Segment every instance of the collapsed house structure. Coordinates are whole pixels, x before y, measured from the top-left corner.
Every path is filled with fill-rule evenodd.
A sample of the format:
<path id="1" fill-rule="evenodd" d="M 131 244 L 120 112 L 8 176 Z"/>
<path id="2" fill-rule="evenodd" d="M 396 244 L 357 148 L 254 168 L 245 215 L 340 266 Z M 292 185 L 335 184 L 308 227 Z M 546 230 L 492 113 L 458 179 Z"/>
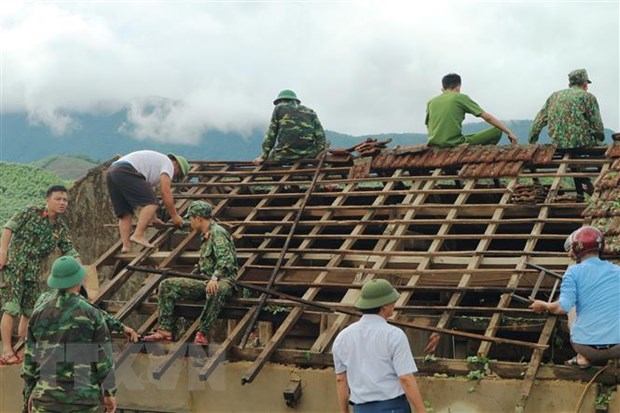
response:
<path id="1" fill-rule="evenodd" d="M 511 380 L 512 406 L 517 411 L 542 411 L 540 400 L 533 406 L 529 398 L 537 382 L 560 379 L 580 384 L 595 377 L 596 386 L 587 387 L 589 404 L 597 395 L 608 394 L 607 405 L 618 409 L 618 397 L 609 392 L 618 386 L 620 374 L 617 365 L 580 370 L 561 365 L 571 354 L 565 317 L 537 315 L 527 308 L 527 299 L 557 300 L 562 273 L 571 263 L 562 245 L 573 230 L 593 220 L 607 233 L 606 255 L 612 259 L 620 255 L 620 210 L 617 193 L 620 165 L 620 145 L 572 151 L 559 150 L 552 145 L 460 147 L 441 150 L 421 146 L 385 148 L 387 142 L 368 141 L 347 151 L 334 151 L 325 157 L 288 164 L 253 165 L 249 162 L 192 161 L 188 178 L 174 185 L 177 208 L 182 215 L 191 201 L 200 198 L 212 203 L 215 218 L 233 234 L 238 252 L 240 283 L 269 293 L 237 294 L 221 314 L 220 332 L 210 337 L 219 343 L 194 364 L 196 377 L 207 381 L 224 359 L 248 361 L 236 380 L 251 384 L 264 368 L 273 363 L 319 368 L 332 367 L 331 344 L 338 332 L 357 317 L 350 311 L 363 283 L 375 277 L 387 278 L 401 293 L 393 319 L 407 331 L 422 378 L 468 377 L 476 383 L 498 378 Z M 100 241 L 94 264 L 103 280 L 96 302 L 144 334 L 157 326 L 155 291 L 162 278 L 192 271 L 198 259 L 199 241 L 195 232 L 168 227 L 153 230 L 150 241 L 158 247 L 122 254 L 119 241 L 103 250 Z M 166 348 L 142 380 L 164 380 L 169 369 L 187 357 L 202 303 L 178 303 L 175 312 L 189 321 L 179 328 L 178 342 Z M 87 213 L 83 207 L 73 218 L 73 228 L 114 222 L 106 199 L 100 198 Z M 296 407 L 302 411 L 329 411 L 303 407 L 300 383 L 292 380 L 289 387 L 265 390 L 289 397 L 268 411 L 282 411 Z M 144 344 L 120 347 L 117 357 L 118 369 L 144 348 Z M 432 331 L 443 335 L 435 355 L 425 357 L 422 350 Z M 596 189 L 591 196 L 576 190 L 575 180 L 591 179 Z M 136 400 L 131 411 L 156 411 L 147 400 Z M 90 228 L 77 237 L 85 242 L 94 235 Z M 103 168 L 91 174 L 102 185 Z M 106 211 L 107 217 L 92 216 L 92 210 Z M 79 198 L 80 185 L 76 185 L 72 199 Z"/>

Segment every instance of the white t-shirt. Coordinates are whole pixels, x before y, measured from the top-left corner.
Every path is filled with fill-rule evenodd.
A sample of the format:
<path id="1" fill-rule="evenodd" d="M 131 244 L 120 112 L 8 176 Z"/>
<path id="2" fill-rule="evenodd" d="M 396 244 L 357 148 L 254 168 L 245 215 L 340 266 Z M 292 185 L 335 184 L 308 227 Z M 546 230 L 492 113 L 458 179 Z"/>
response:
<path id="1" fill-rule="evenodd" d="M 149 150 L 142 150 L 127 154 L 119 159 L 118 162 L 124 161 L 129 163 L 141 174 L 145 177 L 148 184 L 155 187 L 155 186 L 159 185 L 161 174 L 167 174 L 172 180 L 174 176 L 174 166 L 171 160 L 165 155 L 155 151 Z"/>
<path id="2" fill-rule="evenodd" d="M 399 377 L 411 373 L 418 372 L 414 361 L 406 335 L 402 330 L 387 323 L 383 317 L 373 314 L 366 314 L 357 322 L 352 324 L 340 332 L 333 343 L 332 350 L 336 375 L 346 371 L 350 392 L 350 400 L 357 404 L 378 401 L 390 400 L 405 393 L 399 382 Z"/>

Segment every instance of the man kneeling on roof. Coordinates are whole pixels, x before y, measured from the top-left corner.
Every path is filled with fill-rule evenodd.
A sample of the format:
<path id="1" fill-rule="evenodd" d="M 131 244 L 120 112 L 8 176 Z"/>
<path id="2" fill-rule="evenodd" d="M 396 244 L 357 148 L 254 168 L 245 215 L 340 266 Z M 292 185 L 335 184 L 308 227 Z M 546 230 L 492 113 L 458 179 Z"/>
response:
<path id="1" fill-rule="evenodd" d="M 576 309 L 576 319 L 571 329 L 571 343 L 577 355 L 564 364 L 587 368 L 591 363 L 620 357 L 620 267 L 606 261 L 602 261 L 599 257 L 604 248 L 603 234 L 596 228 L 586 225 L 570 234 L 565 243 L 565 249 L 578 264 L 569 267 L 563 276 L 559 300 L 551 303 L 535 299 L 530 308 L 539 314 L 546 311 L 556 314 L 567 314 L 574 306 Z"/>
<path id="2" fill-rule="evenodd" d="M 200 316 L 200 324 L 194 340 L 195 344 L 208 345 L 207 334 L 209 328 L 234 290 L 234 282 L 238 267 L 235 247 L 231 235 L 223 228 L 212 220 L 212 206 L 205 201 L 195 201 L 190 204 L 187 215 L 193 230 L 200 231 L 202 238 L 202 242 L 198 266 L 201 274 L 205 276 L 205 281 L 183 278 L 171 278 L 160 282 L 158 297 L 159 329 L 154 333 L 144 337 L 144 341 L 172 341 L 175 322 L 174 311 L 175 303 L 186 300 L 191 301 L 205 300 L 204 308 Z"/>

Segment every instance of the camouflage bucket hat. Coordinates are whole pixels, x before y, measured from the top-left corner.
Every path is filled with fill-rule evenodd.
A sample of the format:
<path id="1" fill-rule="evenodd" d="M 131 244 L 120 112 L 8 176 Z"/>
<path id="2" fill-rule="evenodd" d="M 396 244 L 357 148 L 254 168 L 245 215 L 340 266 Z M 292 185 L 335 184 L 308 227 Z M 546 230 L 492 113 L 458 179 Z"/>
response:
<path id="1" fill-rule="evenodd" d="M 568 76 L 569 78 L 569 84 L 572 85 L 581 85 L 587 83 L 592 83 L 589 79 L 587 72 L 585 69 L 578 69 L 570 72 Z"/>
<path id="2" fill-rule="evenodd" d="M 293 90 L 282 90 L 274 101 L 273 103 L 276 104 L 281 100 L 294 100 L 298 102 L 299 103 L 300 101 Z"/>
<path id="3" fill-rule="evenodd" d="M 74 257 L 68 256 L 62 256 L 53 263 L 51 272 L 47 280 L 47 283 L 49 287 L 57 289 L 65 289 L 73 287 L 82 283 L 87 273 L 87 269 L 78 262 Z"/>
<path id="4" fill-rule="evenodd" d="M 360 296 L 358 298 L 355 303 L 355 307 L 359 309 L 370 309 L 379 307 L 396 302 L 400 298 L 400 294 L 386 279 L 374 279 L 363 285 Z"/>
<path id="5" fill-rule="evenodd" d="M 212 206 L 208 203 L 204 201 L 193 201 L 190 205 L 186 214 L 184 218 L 189 218 L 193 216 L 198 216 L 204 218 L 212 218 Z"/>
<path id="6" fill-rule="evenodd" d="M 188 173 L 190 168 L 189 164 L 185 157 L 178 155 L 173 154 L 175 153 L 167 153 L 169 154 L 167 156 L 171 159 L 176 160 L 181 170 L 181 175 L 185 177 Z"/>

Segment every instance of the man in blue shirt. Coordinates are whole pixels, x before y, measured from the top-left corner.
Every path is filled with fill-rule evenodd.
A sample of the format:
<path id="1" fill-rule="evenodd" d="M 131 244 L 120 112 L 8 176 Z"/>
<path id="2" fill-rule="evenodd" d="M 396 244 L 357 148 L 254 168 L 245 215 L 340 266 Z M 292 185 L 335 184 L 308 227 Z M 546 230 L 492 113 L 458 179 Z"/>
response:
<path id="1" fill-rule="evenodd" d="M 396 411 L 406 413 L 411 413 L 410 402 L 418 412 L 427 412 L 414 375 L 417 370 L 406 335 L 402 330 L 387 323 L 387 319 L 393 314 L 396 302 L 400 295 L 385 279 L 374 279 L 363 286 L 355 307 L 361 309 L 364 314 L 359 321 L 352 324 L 339 333 L 334 342 L 332 349 L 337 380 L 337 394 L 340 413 L 347 413 L 351 403 L 355 413 L 372 413 L 382 411 Z"/>
<path id="2" fill-rule="evenodd" d="M 563 277 L 559 300 L 552 303 L 536 300 L 529 306 L 537 313 L 548 311 L 554 314 L 567 314 L 574 306 L 576 310 L 576 320 L 571 329 L 571 343 L 578 355 L 565 363 L 586 369 L 593 362 L 620 357 L 620 267 L 600 259 L 599 255 L 605 246 L 602 233 L 594 227 L 585 226 L 572 233 L 566 241 L 565 247 L 571 257 L 578 263 L 569 267 Z"/>

